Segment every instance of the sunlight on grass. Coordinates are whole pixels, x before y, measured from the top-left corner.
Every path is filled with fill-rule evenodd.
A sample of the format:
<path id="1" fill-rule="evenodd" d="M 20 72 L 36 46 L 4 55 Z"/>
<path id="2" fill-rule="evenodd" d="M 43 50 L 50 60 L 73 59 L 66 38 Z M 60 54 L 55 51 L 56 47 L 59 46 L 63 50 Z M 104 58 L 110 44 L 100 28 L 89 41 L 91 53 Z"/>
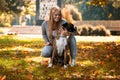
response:
<path id="1" fill-rule="evenodd" d="M 55 80 L 53 79 L 60 80 L 84 80 L 88 80 L 86 79 L 95 80 L 93 79 L 99 80 L 103 79 L 104 80 L 115 78 L 119 79 L 120 70 L 119 68 L 120 64 L 119 60 L 120 46 L 120 42 L 119 44 L 120 39 L 119 38 L 117 42 L 77 42 L 77 48 L 78 50 L 76 59 L 77 61 L 77 65 L 74 67 L 70 67 L 70 66 L 66 69 L 63 68 L 63 66 L 56 65 L 51 68 L 47 68 L 48 62 L 48 58 L 44 58 L 40 56 L 41 50 L 44 45 L 43 39 L 39 38 L 26 38 L 14 36 L 0 36 L 0 76 L 6 76 L 6 80 L 17 80 L 19 76 L 19 80 Z"/>
<path id="2" fill-rule="evenodd" d="M 94 66 L 94 62 L 93 62 L 89 60 L 83 60 L 81 64 L 85 66 Z"/>
<path id="3" fill-rule="evenodd" d="M 1 36 L 0 39 L 0 52 L 12 51 L 12 53 L 16 53 L 15 54 L 19 52 L 27 54 L 30 53 L 37 52 L 35 51 L 40 52 L 41 50 L 41 46 L 42 48 L 44 43 L 42 39 L 37 39 L 39 38 L 35 39 L 31 39 L 33 38 L 27 39 L 23 39 L 25 38 L 20 39 L 16 36 Z"/>
<path id="4" fill-rule="evenodd" d="M 44 64 L 45 60 L 43 60 L 43 58 L 41 56 L 37 57 L 29 57 L 29 56 L 25 58 L 26 63 L 27 62 L 31 62 L 34 61 L 32 62 L 42 63 L 43 62 Z"/>
<path id="5" fill-rule="evenodd" d="M 2 66 L 6 68 L 13 68 L 13 66 L 15 66 L 21 61 L 19 60 L 14 60 L 11 58 L 0 58 L 0 66 Z"/>
<path id="6" fill-rule="evenodd" d="M 120 42 L 120 36 L 119 36 L 116 42 Z"/>
<path id="7" fill-rule="evenodd" d="M 0 29 L 0 34 L 3 33 L 2 29 Z"/>
<path id="8" fill-rule="evenodd" d="M 89 46 L 84 46 L 86 45 L 82 46 L 84 45 L 80 46 L 77 46 L 83 49 L 93 49 L 95 47 Z"/>

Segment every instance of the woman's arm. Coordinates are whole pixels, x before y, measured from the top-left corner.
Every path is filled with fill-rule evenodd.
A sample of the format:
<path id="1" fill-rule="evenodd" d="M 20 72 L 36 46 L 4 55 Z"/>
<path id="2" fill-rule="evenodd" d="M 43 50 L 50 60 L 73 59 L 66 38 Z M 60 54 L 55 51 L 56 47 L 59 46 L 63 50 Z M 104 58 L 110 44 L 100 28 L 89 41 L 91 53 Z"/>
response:
<path id="1" fill-rule="evenodd" d="M 42 35 L 45 42 L 45 45 L 49 45 L 50 44 L 48 39 L 47 32 L 47 28 L 46 27 L 48 26 L 47 21 L 44 21 L 42 24 Z"/>

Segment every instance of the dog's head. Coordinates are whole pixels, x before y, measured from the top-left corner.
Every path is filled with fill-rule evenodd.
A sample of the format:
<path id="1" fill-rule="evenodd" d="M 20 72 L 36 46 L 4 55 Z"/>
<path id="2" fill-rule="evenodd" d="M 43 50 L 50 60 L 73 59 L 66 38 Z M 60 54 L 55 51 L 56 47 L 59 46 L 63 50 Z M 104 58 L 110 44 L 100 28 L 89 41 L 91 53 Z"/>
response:
<path id="1" fill-rule="evenodd" d="M 63 24 L 62 23 L 63 28 L 66 28 L 68 32 L 76 32 L 76 27 L 71 23 L 67 23 L 67 22 Z"/>

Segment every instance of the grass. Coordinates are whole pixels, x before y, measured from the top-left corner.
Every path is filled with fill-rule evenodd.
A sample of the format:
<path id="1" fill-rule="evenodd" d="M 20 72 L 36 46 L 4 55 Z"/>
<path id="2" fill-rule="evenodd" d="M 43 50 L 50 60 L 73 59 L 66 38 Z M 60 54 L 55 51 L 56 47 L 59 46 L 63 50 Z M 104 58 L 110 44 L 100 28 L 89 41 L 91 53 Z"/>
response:
<path id="1" fill-rule="evenodd" d="M 102 80 L 120 79 L 120 57 L 119 59 L 120 53 L 120 40 L 118 40 L 115 42 L 78 42 L 77 45 L 78 49 L 77 50 L 77 56 L 76 61 L 77 59 L 77 65 L 74 67 L 70 67 L 70 66 L 66 69 L 62 69 L 64 68 L 57 65 L 56 65 L 51 68 L 47 68 L 48 63 L 47 58 L 43 58 L 40 56 L 41 50 L 44 45 L 44 43 L 42 39 L 40 38 L 32 39 L 26 38 L 22 38 L 22 39 L 16 36 L 0 36 L 0 80 L 43 80 L 99 80 L 103 79 Z"/>

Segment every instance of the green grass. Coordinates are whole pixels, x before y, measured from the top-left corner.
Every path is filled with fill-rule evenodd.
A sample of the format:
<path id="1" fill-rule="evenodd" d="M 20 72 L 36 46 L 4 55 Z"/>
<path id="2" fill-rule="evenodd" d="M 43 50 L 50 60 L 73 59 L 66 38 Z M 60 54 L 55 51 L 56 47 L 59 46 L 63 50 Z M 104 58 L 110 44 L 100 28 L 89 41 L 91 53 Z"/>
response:
<path id="1" fill-rule="evenodd" d="M 76 61 L 77 59 L 77 65 L 74 67 L 70 67 L 70 66 L 66 69 L 62 69 L 64 68 L 57 65 L 56 65 L 51 68 L 47 68 L 48 63 L 44 60 L 47 58 L 43 58 L 42 57 L 43 61 L 42 63 L 40 59 L 34 60 L 26 60 L 29 59 L 40 57 L 41 50 L 44 45 L 43 39 L 39 38 L 34 39 L 26 38 L 22 38 L 22 39 L 16 36 L 1 36 L 0 39 L 0 79 L 4 77 L 5 75 L 6 79 L 7 80 L 42 80 L 83 80 L 87 79 L 92 80 L 90 79 L 101 80 L 116 79 L 120 79 L 120 63 L 119 59 L 120 61 L 119 55 L 120 57 L 120 42 L 78 42 L 77 44 L 78 48 L 77 52 L 77 56 Z M 40 60 L 40 62 L 37 62 L 37 60 Z"/>

